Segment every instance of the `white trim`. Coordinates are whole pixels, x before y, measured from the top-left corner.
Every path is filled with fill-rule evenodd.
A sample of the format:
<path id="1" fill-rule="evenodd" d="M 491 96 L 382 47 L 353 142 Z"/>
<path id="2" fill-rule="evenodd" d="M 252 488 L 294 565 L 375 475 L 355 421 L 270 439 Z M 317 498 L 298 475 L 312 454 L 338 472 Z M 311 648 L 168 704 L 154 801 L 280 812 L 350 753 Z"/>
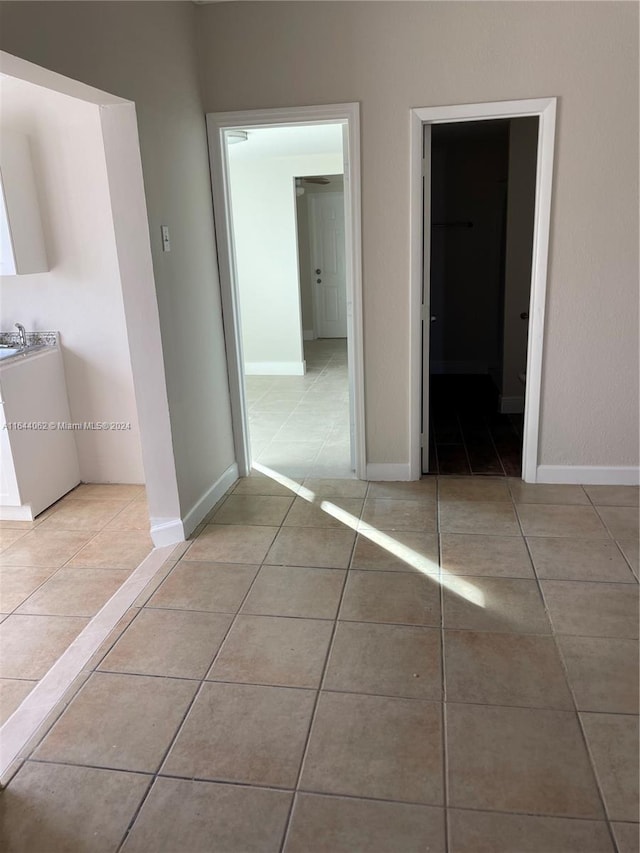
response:
<path id="1" fill-rule="evenodd" d="M 265 376 L 272 375 L 291 375 L 298 376 L 305 375 L 306 371 L 306 361 L 291 362 L 245 362 L 244 367 L 245 375 L 261 375 Z"/>
<path id="2" fill-rule="evenodd" d="M 524 395 L 510 396 L 504 396 L 500 395 L 500 412 L 503 414 L 518 414 L 524 412 L 525 400 Z"/>
<path id="3" fill-rule="evenodd" d="M 537 470 L 536 482 L 552 484 L 616 485 L 640 485 L 640 466 L 582 466 L 560 465 L 540 465 Z"/>
<path id="4" fill-rule="evenodd" d="M 90 659 L 147 585 L 166 564 L 170 558 L 177 562 L 184 550 L 167 547 L 153 550 L 140 564 L 94 617 L 90 621 L 3 725 L 0 729 L 0 785 L 6 785 L 11 775 L 18 767 L 18 757 L 24 748 L 59 702 Z"/>
<path id="5" fill-rule="evenodd" d="M 536 185 L 528 346 L 523 455 L 523 479 L 527 482 L 536 482 L 539 474 L 538 457 L 544 328 L 555 130 L 556 98 L 547 98 L 435 107 L 415 108 L 410 111 L 410 229 L 411 241 L 410 264 L 411 299 L 410 304 L 410 345 L 411 361 L 410 428 L 409 441 L 412 479 L 418 479 L 421 472 L 421 456 L 420 443 L 422 412 L 422 287 L 423 281 L 422 258 L 423 225 L 422 216 L 422 147 L 423 125 L 428 124 L 535 116 L 539 118 Z"/>
<path id="6" fill-rule="evenodd" d="M 353 416 L 356 476 L 364 479 L 366 466 L 364 389 L 361 239 L 360 141 L 358 102 L 339 104 L 206 114 L 207 123 L 224 322 L 236 458 L 240 476 L 247 476 L 251 466 L 247 408 L 244 385 L 244 363 L 242 351 L 239 298 L 237 292 L 237 276 L 230 222 L 229 166 L 223 136 L 225 130 L 251 127 L 290 126 L 309 124 L 344 124 L 346 144 L 344 154 L 345 232 L 347 246 L 347 293 L 349 337 L 349 371 L 353 381 L 355 397 Z"/>
<path id="7" fill-rule="evenodd" d="M 317 336 L 316 335 L 314 329 L 309 329 L 311 330 L 304 330 L 303 333 L 303 340 L 307 341 L 308 340 L 315 340 Z"/>
<path id="8" fill-rule="evenodd" d="M 14 506 L 4 505 L 0 506 L 0 521 L 33 521 L 35 516 L 33 514 L 30 503 L 18 506 Z"/>
<path id="9" fill-rule="evenodd" d="M 237 463 L 233 463 L 226 470 L 198 501 L 186 514 L 183 518 L 185 538 L 188 538 L 198 525 L 208 514 L 231 486 L 235 483 L 239 476 Z"/>
<path id="10" fill-rule="evenodd" d="M 185 540 L 184 526 L 181 518 L 169 519 L 152 518 L 150 520 L 150 533 L 153 543 L 156 548 L 177 544 Z"/>
<path id="11" fill-rule="evenodd" d="M 366 470 L 366 479 L 370 481 L 408 481 L 413 479 L 411 465 L 403 463 L 368 463 Z"/>

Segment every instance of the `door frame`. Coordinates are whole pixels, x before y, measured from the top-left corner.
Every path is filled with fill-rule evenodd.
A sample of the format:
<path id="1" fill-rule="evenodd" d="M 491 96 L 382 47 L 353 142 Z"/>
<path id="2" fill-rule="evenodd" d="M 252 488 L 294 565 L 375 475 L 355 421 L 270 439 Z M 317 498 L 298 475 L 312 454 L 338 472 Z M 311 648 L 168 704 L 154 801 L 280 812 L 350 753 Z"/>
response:
<path id="1" fill-rule="evenodd" d="M 423 197 L 423 135 L 423 125 L 535 116 L 539 118 L 532 262 L 525 396 L 522 467 L 522 480 L 533 483 L 537 481 L 544 334 L 555 132 L 557 97 L 416 108 L 410 110 L 410 341 L 411 363 L 410 463 L 412 479 L 419 479 L 422 473 L 423 355 L 429 344 L 429 274 L 430 254 L 426 251 L 430 222 L 430 200 Z M 426 168 L 428 178 L 430 166 L 430 155 Z"/>
<path id="2" fill-rule="evenodd" d="M 218 255 L 235 452 L 240 476 L 247 476 L 251 468 L 248 416 L 245 389 L 237 268 L 231 225 L 231 207 L 228 158 L 224 138 L 225 130 L 321 124 L 341 124 L 343 128 L 343 155 L 344 177 L 348 346 L 349 383 L 353 399 L 351 428 L 353 433 L 352 446 L 356 477 L 364 479 L 366 475 L 362 289 L 360 126 L 359 102 L 328 105 L 211 113 L 206 115 L 216 236 Z"/>

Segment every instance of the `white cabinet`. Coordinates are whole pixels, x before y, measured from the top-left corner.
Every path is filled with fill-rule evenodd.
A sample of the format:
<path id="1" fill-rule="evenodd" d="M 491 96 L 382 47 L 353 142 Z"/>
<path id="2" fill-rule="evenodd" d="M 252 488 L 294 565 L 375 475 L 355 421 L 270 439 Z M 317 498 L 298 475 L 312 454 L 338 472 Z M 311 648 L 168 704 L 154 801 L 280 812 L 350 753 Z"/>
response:
<path id="1" fill-rule="evenodd" d="M 79 469 L 74 432 L 59 426 L 71 423 L 61 353 L 59 346 L 47 346 L 34 353 L 5 360 L 0 365 L 0 489 L 0 520 L 30 520 L 80 483 Z"/>
<path id="2" fill-rule="evenodd" d="M 23 135 L 3 130 L 0 135 L 0 275 L 15 275 L 47 272 L 48 267 L 34 175 L 32 165 L 28 138 Z"/>

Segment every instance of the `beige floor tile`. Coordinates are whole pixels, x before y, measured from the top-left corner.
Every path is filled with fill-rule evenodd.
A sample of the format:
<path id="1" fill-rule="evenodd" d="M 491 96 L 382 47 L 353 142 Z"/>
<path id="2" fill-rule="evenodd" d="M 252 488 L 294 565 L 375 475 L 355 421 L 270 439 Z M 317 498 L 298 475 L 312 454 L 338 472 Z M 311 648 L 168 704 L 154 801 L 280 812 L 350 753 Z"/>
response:
<path id="1" fill-rule="evenodd" d="M 213 561 L 224 563 L 258 564 L 263 561 L 275 536 L 278 531 L 277 527 L 265 526 L 223 525 L 214 524 L 206 526 L 204 531 L 193 541 L 185 555 L 186 559 L 193 560 Z"/>
<path id="2" fill-rule="evenodd" d="M 131 820 L 149 785 L 149 778 L 142 775 L 90 768 L 28 762 L 21 769 L 3 794 L 0 836 L 7 853 L 106 853 L 116 850 Z"/>
<path id="3" fill-rule="evenodd" d="M 444 626 L 449 629 L 540 634 L 550 634 L 551 628 L 536 581 L 526 579 L 471 577 L 473 578 L 452 577 L 447 579 L 443 594 L 444 602 Z"/>
<path id="4" fill-rule="evenodd" d="M 526 483 L 521 480 L 510 479 L 508 483 L 514 502 L 523 504 L 536 503 L 562 505 L 589 505 L 589 500 L 581 485 L 534 484 Z"/>
<path id="5" fill-rule="evenodd" d="M 27 531 L 22 529 L 0 528 L 0 551 L 4 550 L 26 534 Z"/>
<path id="6" fill-rule="evenodd" d="M 94 499 L 67 499 L 58 503 L 58 508 L 45 519 L 40 527 L 41 530 L 57 529 L 61 530 L 88 531 L 97 531 L 101 529 L 128 505 L 127 501 L 102 500 Z"/>
<path id="7" fill-rule="evenodd" d="M 616 539 L 637 539 L 640 533 L 639 512 L 637 507 L 607 506 L 597 506 L 598 513 L 612 535 Z"/>
<path id="8" fill-rule="evenodd" d="M 569 817 L 602 818 L 602 808 L 577 719 L 572 712 L 450 703 L 446 705 L 449 794 L 450 806 L 503 811 L 513 811 Z"/>
<path id="9" fill-rule="evenodd" d="M 639 733 L 637 716 L 584 713 L 580 715 L 602 792 L 608 816 L 611 820 L 630 821 L 638 821 L 640 790 L 638 778 Z"/>
<path id="10" fill-rule="evenodd" d="M 640 541 L 636 538 L 632 539 L 621 539 L 617 541 L 620 548 L 636 577 L 637 579 L 640 575 Z"/>
<path id="11" fill-rule="evenodd" d="M 73 557 L 89 540 L 93 534 L 88 532 L 77 532 L 62 530 L 47 530 L 39 528 L 32 530 L 8 547 L 0 556 L 0 565 L 13 565 L 52 568 L 60 567 Z"/>
<path id="12" fill-rule="evenodd" d="M 69 561 L 69 566 L 91 568 L 134 569 L 146 558 L 153 548 L 153 544 L 148 533 L 137 531 L 103 530 L 95 535 L 93 539 Z"/>
<path id="13" fill-rule="evenodd" d="M 43 519 L 40 516 L 33 521 L 22 521 L 18 520 L 14 521 L 10 520 L 0 520 L 0 530 L 5 531 L 19 531 L 25 533 L 37 527 Z"/>
<path id="14" fill-rule="evenodd" d="M 305 794 L 297 795 L 284 853 L 354 853 L 361 850 L 370 853 L 426 853 L 445 853 L 444 831 L 444 815 L 442 809 L 427 806 Z"/>
<path id="15" fill-rule="evenodd" d="M 636 486 L 625 486 L 593 485 L 583 487 L 593 503 L 599 506 L 639 506 L 639 501 L 640 489 Z"/>
<path id="16" fill-rule="evenodd" d="M 587 539 L 547 538 L 530 537 L 527 541 L 537 575 L 540 579 L 557 579 L 581 581 L 607 581 L 619 583 L 634 583 L 635 579 L 615 543 L 609 540 L 596 541 Z"/>
<path id="17" fill-rule="evenodd" d="M 505 502 L 511 500 L 506 480 L 502 478 L 480 477 L 442 477 L 438 477 L 438 496 L 440 501 L 445 502 L 473 501 L 488 502 Z"/>
<path id="18" fill-rule="evenodd" d="M 148 853 L 161 850 L 188 853 L 279 853 L 281 841 L 287 821 L 292 795 L 287 792 L 187 780 L 157 778 L 155 783 L 123 847 L 123 853 Z"/>
<path id="19" fill-rule="evenodd" d="M 385 499 L 433 502 L 436 498 L 437 486 L 435 477 L 428 477 L 418 481 L 406 482 L 370 482 L 367 494 L 368 499 Z"/>
<path id="20" fill-rule="evenodd" d="M 300 786 L 305 791 L 331 793 L 439 805 L 443 800 L 442 781 L 441 704 L 407 699 L 336 693 L 321 693 L 312 729 Z"/>
<path id="21" fill-rule="evenodd" d="M 314 528 L 281 528 L 264 562 L 273 565 L 281 565 L 335 568 L 347 568 L 351 557 L 355 536 L 354 531 Z"/>
<path id="22" fill-rule="evenodd" d="M 42 677 L 88 623 L 88 619 L 76 617 L 50 616 L 11 615 L 0 624 L 0 678 L 38 679 Z"/>
<path id="23" fill-rule="evenodd" d="M 37 682 L 33 681 L 14 679 L 6 679 L 2 678 L 0 681 L 0 727 L 8 719 L 31 691 Z"/>
<path id="24" fill-rule="evenodd" d="M 437 581 L 431 577 L 414 574 L 395 572 L 386 572 L 350 571 L 339 615 L 341 620 L 440 626 L 440 590 Z"/>
<path id="25" fill-rule="evenodd" d="M 55 615 L 62 616 L 93 616 L 120 587 L 131 573 L 127 570 L 62 568 L 41 586 L 18 608 L 17 612 L 21 614 Z"/>
<path id="26" fill-rule="evenodd" d="M 524 541 L 521 537 L 496 536 L 472 534 L 441 534 L 442 567 L 445 572 L 455 575 L 468 575 L 521 578 L 533 578 L 534 574 Z"/>
<path id="27" fill-rule="evenodd" d="M 267 477 L 261 474 L 253 473 L 250 477 L 240 478 L 237 482 L 233 490 L 233 495 L 267 495 L 293 497 L 292 489 L 282 484 L 271 477 Z"/>
<path id="28" fill-rule="evenodd" d="M 640 849 L 640 825 L 637 823 L 615 822 L 611 824 L 618 848 L 619 853 L 639 853 Z"/>
<path id="29" fill-rule="evenodd" d="M 65 497 L 65 500 L 89 499 L 104 500 L 116 500 L 129 501 L 144 497 L 145 489 L 144 485 L 128 484 L 95 484 L 83 483 L 77 487 Z"/>
<path id="30" fill-rule="evenodd" d="M 412 531 L 395 531 L 381 530 L 379 531 L 360 532 L 357 537 L 351 567 L 355 569 L 413 572 L 436 575 L 440 572 L 437 534 Z"/>
<path id="31" fill-rule="evenodd" d="M 504 502 L 470 501 L 460 500 L 455 502 L 439 502 L 439 521 L 441 533 L 488 534 L 496 536 L 520 536 L 520 530 L 512 502 Z"/>
<path id="32" fill-rule="evenodd" d="M 213 522 L 221 524 L 260 525 L 278 526 L 282 523 L 293 502 L 293 496 L 269 496 L 241 495 L 231 494 L 215 512 L 213 516 Z"/>
<path id="33" fill-rule="evenodd" d="M 227 613 L 234 613 L 238 610 L 258 571 L 258 566 L 181 560 L 174 568 L 147 603 L 149 607 L 169 608 Z"/>
<path id="34" fill-rule="evenodd" d="M 402 530 L 408 530 L 432 533 L 436 532 L 437 528 L 436 506 L 435 501 L 396 500 L 383 498 L 369 498 L 365 500 L 360 528 L 391 531 Z"/>
<path id="35" fill-rule="evenodd" d="M 439 701 L 442 697 L 440 641 L 439 630 L 420 627 L 352 622 L 340 622 L 337 627 L 323 687 L 328 690 L 434 700 Z"/>
<path id="36" fill-rule="evenodd" d="M 33 754 L 38 759 L 146 772 L 154 772 L 158 767 L 197 689 L 197 682 L 176 679 L 104 673 L 93 673 Z"/>
<path id="37" fill-rule="evenodd" d="M 281 787 L 293 787 L 296 782 L 315 698 L 315 691 L 286 688 L 208 682 L 204 684 L 162 769 L 163 773 L 180 776 Z"/>
<path id="38" fill-rule="evenodd" d="M 590 636 L 638 638 L 638 588 L 637 584 L 597 583 L 546 580 L 540 582 L 545 601 L 554 629 L 557 633 Z"/>
<path id="39" fill-rule="evenodd" d="M 236 620 L 207 677 L 212 680 L 271 685 L 275 686 L 315 688 L 319 686 L 333 627 L 330 621 L 264 616 L 240 615 Z"/>
<path id="40" fill-rule="evenodd" d="M 301 497 L 297 497 L 284 522 L 284 526 L 334 528 L 344 528 L 344 521 L 348 520 L 355 525 L 359 519 L 362 511 L 364 500 L 360 498 L 324 498 L 316 503 L 312 503 Z"/>
<path id="41" fill-rule="evenodd" d="M 466 810 L 449 809 L 449 853 L 615 853 L 605 821 L 582 820 L 524 815 L 491 813 Z"/>
<path id="42" fill-rule="evenodd" d="M 247 614 L 312 618 L 319 619 L 335 619 L 346 572 L 334 569 L 323 569 L 283 566 L 263 566 L 242 607 L 242 612 Z"/>
<path id="43" fill-rule="evenodd" d="M 482 633 L 467 631 L 445 631 L 444 639 L 447 700 L 453 702 L 549 708 L 569 710 L 573 708 L 573 701 L 566 682 L 561 660 L 552 637 Z"/>
<path id="44" fill-rule="evenodd" d="M 11 566 L 0 566 L 0 611 L 8 613 L 12 611 L 24 601 L 57 570 L 33 567 Z"/>
<path id="45" fill-rule="evenodd" d="M 569 681 L 575 697 L 577 708 L 582 711 L 589 711 L 638 714 L 638 641 L 627 639 L 611 639 L 584 637 L 563 636 L 558 638 L 559 646 L 567 668 Z"/>
<path id="46" fill-rule="evenodd" d="M 188 678 L 203 678 L 223 640 L 231 623 L 232 616 L 206 612 L 192 612 L 184 610 L 161 610 L 143 609 L 103 661 L 99 669 L 119 672 Z"/>
<path id="47" fill-rule="evenodd" d="M 147 501 L 145 497 L 135 500 L 124 507 L 106 526 L 106 530 L 135 530 L 148 532 L 150 528 L 150 519 Z"/>
<path id="48" fill-rule="evenodd" d="M 351 498 L 364 498 L 367 492 L 368 482 L 354 479 L 343 479 L 317 478 L 309 477 L 304 480 L 304 488 L 314 493 L 317 498 L 330 498 L 334 497 Z"/>
<path id="49" fill-rule="evenodd" d="M 569 537 L 593 539 L 608 539 L 608 534 L 594 509 L 589 506 L 576 506 L 541 504 L 517 504 L 517 509 L 523 532 L 525 536 L 559 537 Z"/>

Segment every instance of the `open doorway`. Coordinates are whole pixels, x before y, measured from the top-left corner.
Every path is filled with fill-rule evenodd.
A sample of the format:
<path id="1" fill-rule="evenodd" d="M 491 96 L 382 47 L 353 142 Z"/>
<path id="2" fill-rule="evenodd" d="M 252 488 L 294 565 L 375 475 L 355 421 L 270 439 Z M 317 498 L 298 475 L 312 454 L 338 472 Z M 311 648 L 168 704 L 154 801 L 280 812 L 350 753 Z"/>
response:
<path id="1" fill-rule="evenodd" d="M 302 120 L 281 122 L 275 110 L 272 124 L 250 113 L 208 116 L 218 246 L 219 250 L 236 445 L 240 474 L 247 473 L 253 463 L 293 478 L 364 476 L 359 243 L 359 185 L 352 166 L 357 155 L 357 108 L 347 104 L 335 109 L 335 120 L 303 121 L 323 107 L 287 111 Z"/>
<path id="2" fill-rule="evenodd" d="M 466 376 L 476 383 L 479 374 L 492 390 L 490 406 L 498 415 L 513 416 L 509 429 L 515 423 L 517 442 L 507 469 L 499 458 L 500 470 L 482 472 L 516 476 L 517 459 L 521 458 L 520 474 L 525 482 L 537 482 L 546 289 L 554 150 L 556 98 L 538 99 L 417 108 L 411 110 L 411 370 L 411 477 L 439 470 L 431 450 L 432 411 L 441 401 L 437 387 Z M 518 260 L 520 289 L 514 289 L 514 298 L 508 301 L 506 281 L 508 257 L 509 155 L 506 168 L 491 167 L 493 250 L 489 265 L 493 271 L 493 298 L 486 298 L 478 268 L 469 263 L 463 240 L 470 246 L 477 215 L 471 216 L 454 205 L 432 210 L 432 185 L 441 179 L 442 162 L 435 176 L 432 158 L 433 133 L 436 129 L 436 147 L 447 138 L 446 133 L 438 140 L 439 128 L 455 127 L 449 134 L 460 138 L 473 136 L 473 125 L 487 125 L 482 134 L 504 152 L 507 127 L 507 154 L 511 149 L 512 131 L 521 129 L 527 141 L 521 145 L 527 167 L 523 171 L 533 195 L 514 180 L 511 184 L 519 201 L 526 196 L 527 204 L 521 205 L 527 251 L 512 240 Z M 466 329 L 454 320 L 464 307 L 465 293 L 449 300 L 446 291 L 446 265 L 464 272 L 466 291 L 473 310 L 467 308 Z M 468 402 L 475 394 L 468 386 L 455 388 L 449 395 Z M 493 345 L 480 354 L 484 327 L 493 330 Z M 518 417 L 523 395 L 522 451 L 519 457 Z M 510 355 L 511 341 L 506 341 L 505 330 L 513 332 L 518 342 L 515 356 Z M 431 292 L 431 263 L 440 282 Z M 461 174 L 470 164 L 458 157 Z M 509 385 L 504 375 L 507 362 L 515 368 L 509 371 Z M 461 175 L 454 172 L 451 181 L 464 184 Z M 465 439 L 459 443 L 469 464 Z M 447 319 L 454 334 L 446 336 Z M 467 210 L 476 200 L 467 198 Z M 459 473 L 473 473 L 471 466 Z M 495 442 L 490 433 L 488 437 L 495 450 Z M 490 302 L 494 309 L 487 320 Z M 440 329 L 434 331 L 440 316 Z M 454 248 L 447 252 L 447 242 Z"/>
<path id="3" fill-rule="evenodd" d="M 426 127 L 431 155 L 430 246 L 429 282 L 430 296 L 429 376 L 429 458 L 424 460 L 430 473 L 521 477 L 522 449 L 538 135 L 537 116 L 489 121 L 455 122 Z"/>

